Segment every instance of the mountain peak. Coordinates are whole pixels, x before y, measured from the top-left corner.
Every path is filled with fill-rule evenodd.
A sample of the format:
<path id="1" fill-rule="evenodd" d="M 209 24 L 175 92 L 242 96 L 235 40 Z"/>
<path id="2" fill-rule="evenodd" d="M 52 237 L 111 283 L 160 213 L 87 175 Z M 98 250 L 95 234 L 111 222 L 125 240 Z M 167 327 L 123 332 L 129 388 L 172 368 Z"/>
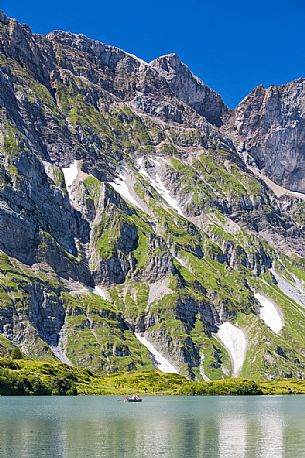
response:
<path id="1" fill-rule="evenodd" d="M 222 125 L 222 119 L 229 110 L 218 94 L 207 86 L 201 79 L 194 75 L 187 65 L 181 61 L 177 54 L 173 53 L 167 55 L 161 56 L 150 62 L 150 65 L 154 68 L 165 78 L 176 97 L 183 101 L 193 108 L 196 112 L 207 119 L 211 123 L 217 126 Z"/>
<path id="2" fill-rule="evenodd" d="M 9 19 L 4 12 L 0 10 L 0 22 L 6 25 L 9 23 Z"/>
<path id="3" fill-rule="evenodd" d="M 170 53 L 158 57 L 150 62 L 153 65 L 158 62 L 158 63 L 169 62 L 173 64 L 176 63 L 182 63 L 182 62 L 179 57 L 176 53 Z"/>

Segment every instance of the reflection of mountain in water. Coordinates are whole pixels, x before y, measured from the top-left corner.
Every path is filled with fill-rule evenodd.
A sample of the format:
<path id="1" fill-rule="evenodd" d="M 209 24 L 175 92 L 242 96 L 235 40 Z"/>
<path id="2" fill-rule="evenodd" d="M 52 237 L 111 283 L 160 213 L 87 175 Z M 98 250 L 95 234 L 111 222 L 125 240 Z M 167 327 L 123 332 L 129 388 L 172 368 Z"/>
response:
<path id="1" fill-rule="evenodd" d="M 198 457 L 221 458 L 264 458 L 301 457 L 305 446 L 305 438 L 303 433 L 305 426 L 305 418 L 303 414 L 305 406 L 305 398 L 297 397 L 147 397 L 141 405 L 124 404 L 118 397 L 108 397 L 48 398 L 2 398 L 0 416 L 0 457 L 84 458 L 103 457 L 149 458 L 153 457 L 172 458 Z"/>

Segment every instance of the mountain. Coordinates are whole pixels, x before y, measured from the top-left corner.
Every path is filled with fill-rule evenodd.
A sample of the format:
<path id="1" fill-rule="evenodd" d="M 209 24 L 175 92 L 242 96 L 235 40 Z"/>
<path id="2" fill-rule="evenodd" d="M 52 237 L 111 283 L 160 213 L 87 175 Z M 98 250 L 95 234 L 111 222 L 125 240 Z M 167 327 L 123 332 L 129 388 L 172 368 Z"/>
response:
<path id="1" fill-rule="evenodd" d="M 305 170 L 305 139 L 304 135 L 305 117 L 305 78 L 300 78 L 288 84 L 266 88 L 259 86 L 252 91 L 237 107 L 232 117 L 229 129 L 235 139 L 238 150 L 250 155 L 261 170 L 276 183 L 293 191 L 305 192 L 305 185 L 304 176 Z"/>
<path id="2" fill-rule="evenodd" d="M 223 124 L 223 119 L 228 115 L 229 110 L 222 100 L 221 97 L 207 86 L 189 70 L 189 69 L 179 58 L 175 53 L 169 55 L 161 56 L 150 63 L 150 66 L 156 69 L 161 76 L 165 78 L 173 94 L 180 100 L 184 102 L 200 115 L 206 118 L 207 121 L 219 127 Z"/>
<path id="3" fill-rule="evenodd" d="M 152 370 L 157 367 L 165 372 L 178 372 L 192 379 L 215 379 L 240 376 L 255 378 L 305 377 L 305 255 L 303 175 L 303 96 L 301 79 L 280 88 L 257 88 L 233 111 L 226 107 L 220 96 L 199 80 L 175 54 L 159 57 L 149 64 L 123 51 L 79 35 L 56 31 L 45 36 L 32 34 L 30 28 L 0 14 L 0 355 L 13 355 L 18 346 L 25 356 L 41 359 L 59 360 L 75 367 L 92 369 L 103 374 L 124 370 Z"/>

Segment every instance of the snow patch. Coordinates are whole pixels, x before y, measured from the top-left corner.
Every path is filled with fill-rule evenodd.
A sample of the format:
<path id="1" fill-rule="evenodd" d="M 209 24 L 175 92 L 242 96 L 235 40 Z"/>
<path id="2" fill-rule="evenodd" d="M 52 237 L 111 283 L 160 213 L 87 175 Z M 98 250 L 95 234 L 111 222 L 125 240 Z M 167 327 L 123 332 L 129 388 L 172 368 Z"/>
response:
<path id="1" fill-rule="evenodd" d="M 62 168 L 62 171 L 64 175 L 66 187 L 70 197 L 71 195 L 71 191 L 72 185 L 76 178 L 77 178 L 78 172 L 77 161 L 75 160 L 74 162 L 67 167 Z"/>
<path id="2" fill-rule="evenodd" d="M 157 174 L 155 179 L 151 179 L 151 183 L 153 186 L 159 193 L 171 208 L 173 208 L 179 215 L 183 216 L 183 212 L 176 199 L 171 196 L 168 190 L 165 186 L 161 179 Z"/>
<path id="3" fill-rule="evenodd" d="M 219 326 L 219 330 L 217 334 L 218 337 L 230 353 L 233 363 L 233 375 L 236 377 L 243 364 L 245 356 L 246 350 L 246 338 L 244 333 L 241 329 L 227 321 Z"/>
<path id="4" fill-rule="evenodd" d="M 94 293 L 100 297 L 105 300 L 108 300 L 108 296 L 106 292 L 100 287 L 99 286 L 95 286 L 93 290 Z"/>
<path id="5" fill-rule="evenodd" d="M 177 256 L 174 256 L 174 260 L 175 258 L 184 268 L 188 269 L 187 263 L 181 258 Z"/>
<path id="6" fill-rule="evenodd" d="M 200 362 L 199 371 L 201 376 L 204 381 L 208 381 L 210 380 L 206 375 L 204 371 L 203 364 L 204 356 L 202 353 L 200 356 Z"/>
<path id="7" fill-rule="evenodd" d="M 158 174 L 156 174 L 155 178 L 149 176 L 144 167 L 144 158 L 138 158 L 138 165 L 140 166 L 139 173 L 148 180 L 152 187 L 158 192 L 171 208 L 173 208 L 179 215 L 184 216 L 181 208 L 179 204 L 175 198 L 173 198 Z M 156 159 L 150 159 L 155 165 L 160 166 L 160 161 Z"/>
<path id="8" fill-rule="evenodd" d="M 67 337 L 64 332 L 64 329 L 62 328 L 59 334 L 58 346 L 50 346 L 51 349 L 54 355 L 62 362 L 67 365 L 71 366 L 72 364 L 70 360 L 68 358 L 66 354 L 66 351 Z"/>
<path id="9" fill-rule="evenodd" d="M 142 211 L 146 212 L 146 209 L 144 208 L 136 197 L 133 187 L 130 181 L 131 180 L 128 180 L 127 176 L 121 173 L 118 178 L 116 178 L 113 182 L 109 182 L 109 183 L 122 197 L 133 205 L 140 209 Z"/>
<path id="10" fill-rule="evenodd" d="M 155 360 L 157 365 L 157 369 L 165 373 L 178 373 L 178 372 L 174 366 L 158 351 L 155 348 L 148 340 L 139 333 L 135 333 L 135 335 L 140 342 L 145 346 L 154 357 Z"/>
<path id="11" fill-rule="evenodd" d="M 89 291 L 89 292 L 97 295 L 103 299 L 109 301 L 109 295 L 107 290 L 102 288 L 103 287 L 97 286 L 96 286 L 93 288 L 89 286 L 86 286 L 86 290 Z"/>
<path id="12" fill-rule="evenodd" d="M 281 317 L 275 305 L 268 299 L 259 293 L 255 293 L 254 296 L 260 303 L 262 307 L 260 310 L 260 315 L 265 323 L 274 333 L 278 334 L 281 330 L 283 326 L 283 322 Z"/>

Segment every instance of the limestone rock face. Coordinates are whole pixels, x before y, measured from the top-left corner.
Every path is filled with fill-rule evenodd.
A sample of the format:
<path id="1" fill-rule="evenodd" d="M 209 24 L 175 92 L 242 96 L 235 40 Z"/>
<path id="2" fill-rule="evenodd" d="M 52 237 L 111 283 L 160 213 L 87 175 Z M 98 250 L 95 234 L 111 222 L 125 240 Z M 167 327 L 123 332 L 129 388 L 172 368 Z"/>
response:
<path id="1" fill-rule="evenodd" d="M 229 123 L 232 135 L 235 140 L 238 150 L 243 154 L 250 154 L 259 168 L 276 183 L 293 191 L 305 192 L 305 129 L 305 79 L 301 78 L 288 84 L 266 88 L 259 86 L 238 105 Z"/>
<path id="2" fill-rule="evenodd" d="M 152 61 L 150 65 L 158 70 L 158 73 L 162 75 L 167 81 L 169 86 L 177 98 L 183 101 L 194 109 L 199 114 L 207 119 L 211 123 L 217 126 L 222 125 L 223 119 L 229 112 L 229 110 L 222 100 L 220 96 L 206 85 L 190 71 L 188 67 L 182 62 L 176 54 L 170 54 L 158 58 Z"/>
<path id="3" fill-rule="evenodd" d="M 58 31 L 45 35 L 33 35 L 29 28 L 0 13 L 0 355 L 9 355 L 17 344 L 25 355 L 59 359 L 66 364 L 90 368 L 102 373 L 153 368 L 158 362 L 137 337 L 140 331 L 177 371 L 193 379 L 231 377 L 234 373 L 232 363 L 234 357 L 218 337 L 220 326 L 226 322 L 240 327 L 247 336 L 247 352 L 240 375 L 247 377 L 305 376 L 305 321 L 300 298 L 304 294 L 305 242 L 305 207 L 303 196 L 280 187 L 276 183 L 293 190 L 303 191 L 304 96 L 303 79 L 282 87 L 257 88 L 233 112 L 226 107 L 220 96 L 198 79 L 175 54 L 160 57 L 149 63 L 119 49 L 79 35 Z M 264 322 L 256 291 L 275 301 L 285 321 L 282 333 L 274 334 Z"/>

